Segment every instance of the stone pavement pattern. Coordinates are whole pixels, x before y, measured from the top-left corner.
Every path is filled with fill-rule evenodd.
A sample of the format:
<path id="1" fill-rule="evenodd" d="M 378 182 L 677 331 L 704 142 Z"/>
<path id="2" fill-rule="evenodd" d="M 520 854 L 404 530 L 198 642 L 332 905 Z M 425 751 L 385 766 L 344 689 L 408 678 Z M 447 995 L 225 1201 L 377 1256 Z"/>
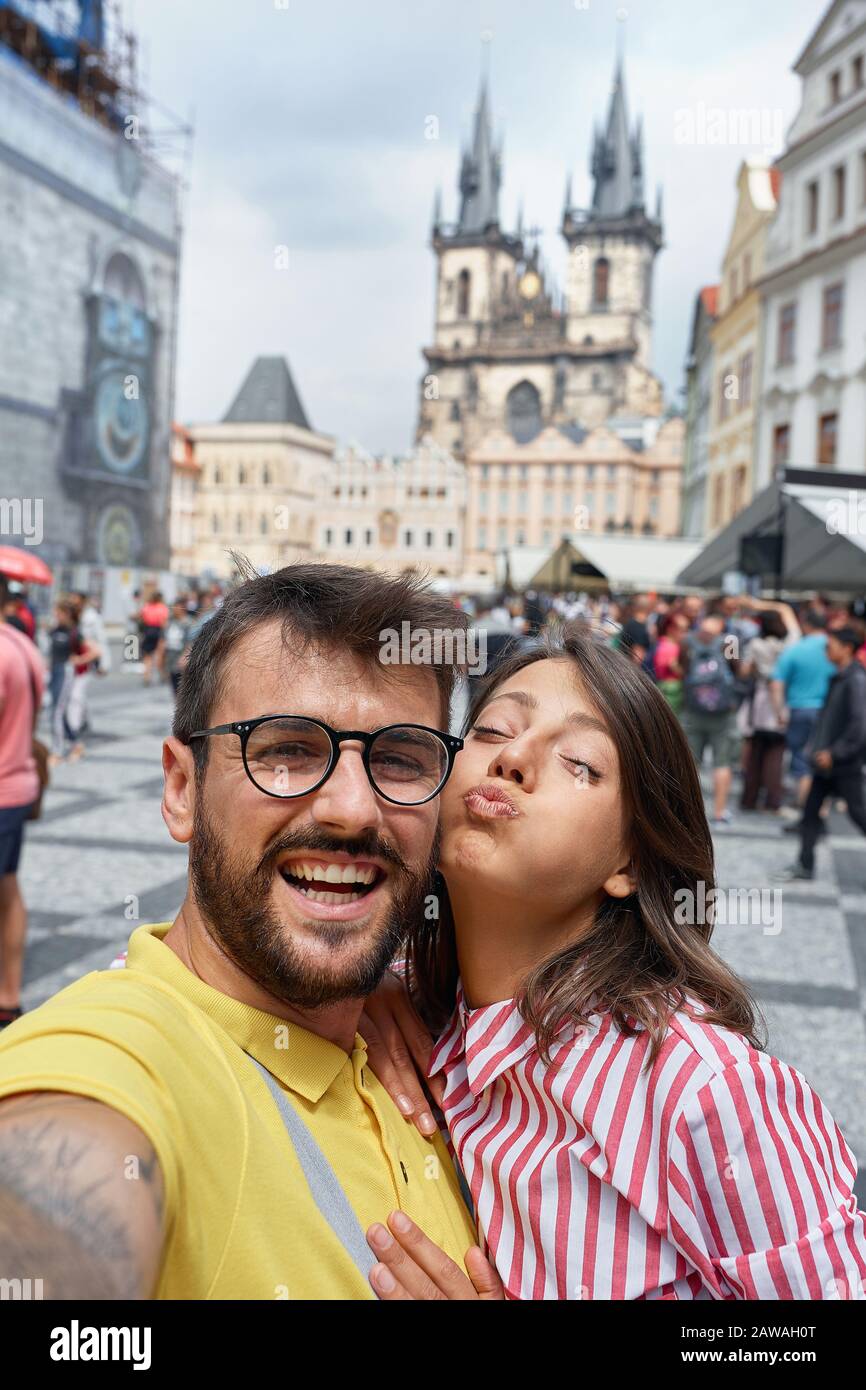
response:
<path id="1" fill-rule="evenodd" d="M 55 770 L 41 820 L 28 827 L 20 878 L 31 915 L 22 1005 L 30 1009 L 85 972 L 106 967 L 123 948 L 137 923 L 173 919 L 185 892 L 187 851 L 172 841 L 161 818 L 161 743 L 169 729 L 173 703 L 168 686 L 143 688 L 138 676 L 120 673 L 92 683 L 91 722 L 94 731 L 84 760 Z M 723 890 L 765 890 L 764 906 L 728 909 L 732 924 L 717 924 L 713 946 L 751 985 L 768 1023 L 770 1051 L 801 1070 L 828 1105 L 863 1168 L 857 1179 L 860 1206 L 866 1205 L 866 843 L 844 816 L 832 812 L 829 841 L 819 843 L 815 881 L 785 887 L 773 901 L 771 873 L 793 860 L 797 842 L 770 815 L 737 813 L 733 796 L 734 823 L 715 832 L 718 887 Z"/>

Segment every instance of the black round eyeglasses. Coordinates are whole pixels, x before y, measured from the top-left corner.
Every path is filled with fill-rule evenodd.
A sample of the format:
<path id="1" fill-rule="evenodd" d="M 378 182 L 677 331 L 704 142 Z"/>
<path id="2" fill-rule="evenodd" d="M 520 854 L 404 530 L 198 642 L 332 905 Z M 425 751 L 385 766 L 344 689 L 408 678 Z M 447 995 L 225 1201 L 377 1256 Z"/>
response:
<path id="1" fill-rule="evenodd" d="M 288 798 L 306 795 L 320 788 L 336 766 L 342 741 L 357 740 L 363 744 L 363 763 L 372 787 L 383 799 L 398 805 L 422 805 L 440 792 L 450 776 L 456 754 L 464 747 L 463 739 L 420 724 L 394 724 L 372 731 L 345 730 L 339 731 L 314 718 L 288 715 L 272 715 L 245 721 L 237 721 L 192 733 L 190 739 L 233 733 L 239 735 L 246 774 L 259 790 L 272 797 Z"/>

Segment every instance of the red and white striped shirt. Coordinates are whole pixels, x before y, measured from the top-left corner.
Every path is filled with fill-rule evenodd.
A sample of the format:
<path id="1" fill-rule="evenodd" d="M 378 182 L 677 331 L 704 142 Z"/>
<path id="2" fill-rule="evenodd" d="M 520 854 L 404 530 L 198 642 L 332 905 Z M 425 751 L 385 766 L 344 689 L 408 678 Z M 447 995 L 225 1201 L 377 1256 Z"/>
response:
<path id="1" fill-rule="evenodd" d="M 698 1001 L 672 1017 L 658 1061 L 645 1071 L 649 1037 L 644 1028 L 630 1038 L 605 1014 L 592 1014 L 588 1028 L 565 1025 L 552 1045 L 550 1066 L 540 1061 L 532 1032 L 512 1001 L 468 1009 L 459 987 L 455 1015 L 434 1049 L 430 1074 L 442 1072 L 446 1085 L 443 1109 L 450 1137 L 474 1200 L 481 1234 L 511 1299 L 863 1299 L 866 1295 L 866 1218 L 851 1192 L 857 1163 L 835 1122 L 800 1072 L 751 1046 L 735 1032 L 701 1022 Z"/>

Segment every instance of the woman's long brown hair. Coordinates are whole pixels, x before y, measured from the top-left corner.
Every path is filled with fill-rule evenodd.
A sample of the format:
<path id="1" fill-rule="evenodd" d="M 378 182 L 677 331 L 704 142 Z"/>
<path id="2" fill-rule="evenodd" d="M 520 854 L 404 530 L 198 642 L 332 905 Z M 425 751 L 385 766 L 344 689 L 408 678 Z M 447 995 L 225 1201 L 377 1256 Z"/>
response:
<path id="1" fill-rule="evenodd" d="M 571 661 L 576 681 L 605 722 L 617 750 L 627 830 L 638 890 L 626 899 L 605 898 L 588 933 L 534 967 L 516 997 L 521 1014 L 534 1028 L 541 1056 L 548 1060 L 551 1043 L 565 1022 L 587 1023 L 590 1012 L 609 1012 L 622 1031 L 633 1035 L 641 1024 L 650 1036 L 647 1066 L 658 1058 L 672 1013 L 686 1006 L 687 995 L 707 1006 L 702 1020 L 734 1030 L 758 1048 L 764 1048 L 763 1020 L 746 986 L 709 945 L 714 925 L 710 908 L 694 925 L 678 923 L 676 893 L 688 890 L 696 907 L 714 887 L 713 843 L 706 817 L 696 764 L 679 722 L 657 688 L 634 661 L 598 641 L 589 631 L 569 626 L 502 660 L 477 684 L 464 725 L 464 734 L 495 690 L 512 676 L 540 659 Z M 434 1032 L 444 1028 L 454 1008 L 458 971 L 454 924 L 445 883 L 439 874 L 439 918 L 412 926 L 407 945 L 407 981 L 419 1013 Z"/>

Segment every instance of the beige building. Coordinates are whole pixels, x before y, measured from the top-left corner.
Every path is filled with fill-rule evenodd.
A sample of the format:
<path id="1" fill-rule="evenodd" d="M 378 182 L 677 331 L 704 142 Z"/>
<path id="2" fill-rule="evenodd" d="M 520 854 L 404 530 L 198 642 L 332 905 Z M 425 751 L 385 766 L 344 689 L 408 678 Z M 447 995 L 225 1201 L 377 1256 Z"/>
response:
<path id="1" fill-rule="evenodd" d="M 198 485 L 200 466 L 189 430 L 178 424 L 173 424 L 171 439 L 170 539 L 171 568 L 174 573 L 192 577 L 196 572 L 196 540 Z"/>
<path id="2" fill-rule="evenodd" d="M 311 429 L 284 357 L 258 357 L 223 420 L 215 424 L 192 425 L 188 431 L 198 466 L 193 574 L 229 577 L 233 571 L 230 550 L 242 551 L 257 568 L 276 568 L 316 553 L 318 524 L 321 514 L 317 483 L 334 450 L 334 439 Z"/>
<path id="3" fill-rule="evenodd" d="M 663 422 L 650 418 L 600 425 L 589 431 L 548 427 L 530 442 L 520 446 L 506 430 L 491 431 L 467 459 L 466 557 L 465 572 L 475 582 L 482 576 L 495 577 L 497 556 L 515 547 L 556 547 L 565 535 L 579 547 L 582 534 L 611 534 L 671 537 L 679 534 L 684 421 L 677 416 Z"/>
<path id="4" fill-rule="evenodd" d="M 434 341 L 424 350 L 427 364 L 421 383 L 416 440 L 430 439 L 465 460 L 492 430 L 507 429 L 517 444 L 526 444 L 548 426 L 594 428 L 615 415 L 661 417 L 663 405 L 661 384 L 650 369 L 653 262 L 662 242 L 660 198 L 654 218 L 646 210 L 643 186 L 643 155 L 640 125 L 629 129 L 622 68 L 617 66 L 605 130 L 597 133 L 592 153 L 593 198 L 590 209 L 574 208 L 567 190 L 561 230 L 569 251 L 565 296 L 547 286 L 536 246 L 530 246 L 519 227 L 513 235 L 500 228 L 498 204 L 502 157 L 493 144 L 486 83 L 482 88 L 474 125 L 472 147 L 463 156 L 459 180 L 460 208 L 457 223 L 445 225 L 438 199 L 431 238 L 437 264 Z"/>
<path id="5" fill-rule="evenodd" d="M 717 300 L 717 315 L 710 329 L 714 369 L 707 450 L 708 456 L 705 533 L 712 533 L 728 523 L 749 503 L 754 491 L 754 460 L 757 443 L 756 427 L 761 377 L 761 295 L 757 284 L 764 272 L 766 234 L 776 210 L 780 177 L 778 171 L 756 158 L 742 162 L 737 176 L 737 201 L 733 225 L 724 258 Z"/>
<path id="6" fill-rule="evenodd" d="M 428 568 L 432 577 L 457 577 L 463 569 L 463 522 L 466 498 L 466 469 L 446 451 L 428 441 L 401 457 L 375 457 L 357 448 L 338 452 L 321 475 L 316 541 L 317 558 L 397 572 L 419 565 Z"/>

